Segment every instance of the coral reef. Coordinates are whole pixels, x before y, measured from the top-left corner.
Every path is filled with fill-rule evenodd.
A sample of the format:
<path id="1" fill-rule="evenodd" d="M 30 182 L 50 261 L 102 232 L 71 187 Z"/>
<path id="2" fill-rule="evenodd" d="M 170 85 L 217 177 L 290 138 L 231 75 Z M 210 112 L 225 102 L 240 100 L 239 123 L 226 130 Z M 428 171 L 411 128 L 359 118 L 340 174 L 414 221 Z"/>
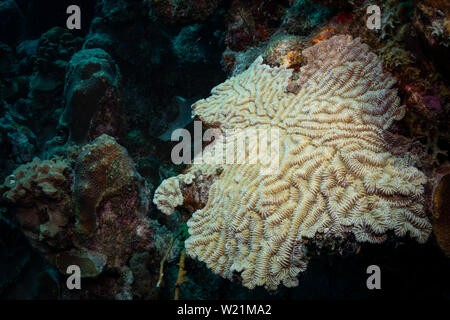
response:
<path id="1" fill-rule="evenodd" d="M 17 93 L 16 102 L 12 105 L 25 119 L 24 123 L 28 128 L 34 132 L 39 132 L 37 144 L 37 156 L 41 151 L 47 140 L 54 137 L 57 125 L 63 109 L 64 97 L 63 99 L 64 84 L 66 73 L 66 69 L 73 54 L 81 48 L 82 43 L 82 39 L 78 37 L 74 37 L 69 31 L 60 27 L 54 27 L 43 33 L 40 39 L 24 41 L 19 44 L 17 48 L 20 59 L 20 73 L 31 74 L 25 77 L 26 81 L 24 88 Z M 16 81 L 20 81 L 22 77 L 18 77 Z"/>
<path id="2" fill-rule="evenodd" d="M 208 18 L 217 8 L 221 0 L 147 0 L 151 10 L 151 14 L 162 20 L 166 23 L 173 24 L 187 24 L 195 22 L 200 22 Z"/>
<path id="3" fill-rule="evenodd" d="M 307 35 L 315 28 L 320 25 L 324 23 L 326 19 L 330 16 L 331 12 L 329 8 L 324 6 L 318 5 L 309 0 L 297 0 L 293 6 L 287 10 L 282 22 L 280 28 L 290 34 L 303 35 Z"/>
<path id="4" fill-rule="evenodd" d="M 429 45 L 419 29 L 426 29 L 431 22 L 421 16 L 421 9 L 426 5 L 428 12 L 434 12 L 432 19 L 443 17 L 436 12 L 446 10 L 446 6 L 438 1 L 426 1 L 418 3 L 410 1 L 392 0 L 379 4 L 381 11 L 381 30 L 371 30 L 366 27 L 367 16 L 366 9 L 372 3 L 368 1 L 344 1 L 339 5 L 318 0 L 317 3 L 333 7 L 341 11 L 312 32 L 314 38 L 313 42 L 322 39 L 322 35 L 335 34 L 350 34 L 354 37 L 360 37 L 382 60 L 384 68 L 396 78 L 398 91 L 406 110 L 405 118 L 391 130 L 394 132 L 407 137 L 413 141 L 411 152 L 421 159 L 427 175 L 431 174 L 432 169 L 444 163 L 448 157 L 445 152 L 448 147 L 447 141 L 449 136 L 447 115 L 449 106 L 448 83 L 443 57 L 449 55 L 444 46 Z"/>
<path id="5" fill-rule="evenodd" d="M 6 111 L 4 115 L 0 120 L 1 136 L 0 142 L 4 150 L 8 150 L 10 159 L 15 163 L 25 163 L 32 160 L 36 151 L 37 137 L 28 127 L 23 124 L 24 119 L 7 106 L 5 106 Z"/>
<path id="6" fill-rule="evenodd" d="M 303 55 L 308 62 L 300 71 L 299 79 L 291 81 L 292 69 L 268 67 L 259 57 L 248 70 L 213 89 L 212 96 L 193 105 L 194 112 L 205 124 L 222 129 L 269 129 L 275 127 L 280 131 L 279 171 L 268 175 L 260 174 L 264 164 L 252 162 L 255 151 L 249 150 L 250 158 L 243 164 L 222 165 L 223 171 L 211 186 L 205 207 L 194 212 L 188 223 L 190 236 L 186 243 L 187 254 L 205 262 L 214 272 L 230 279 L 239 271 L 243 285 L 252 288 L 261 284 L 273 290 L 282 282 L 285 286 L 297 286 L 297 274 L 305 269 L 307 258 L 302 250 L 309 239 L 319 236 L 326 238 L 354 236 L 357 241 L 382 242 L 390 230 L 400 237 L 408 233 L 419 242 L 424 242 L 432 231 L 423 206 L 425 177 L 423 173 L 408 164 L 407 159 L 393 156 L 382 137 L 393 121 L 403 118 L 404 112 L 394 89 L 395 79 L 383 72 L 381 61 L 358 39 L 352 40 L 351 36 L 335 36 L 303 51 Z M 180 204 L 183 185 L 196 182 L 189 170 L 186 174 L 170 179 L 171 188 L 164 182 L 155 193 L 154 203 L 168 214 L 174 209 L 161 204 Z M 210 146 L 211 158 L 222 164 L 220 149 L 231 144 L 225 138 L 216 140 Z M 199 170 L 207 175 L 212 165 L 203 156 L 203 165 L 193 165 L 191 170 Z M 278 140 L 271 140 L 273 146 Z"/>
<path id="7" fill-rule="evenodd" d="M 0 246 L 0 299 L 274 299 L 363 298 L 378 297 L 449 298 L 448 210 L 446 202 L 450 140 L 449 33 L 449 2 L 444 0 L 391 0 L 375 3 L 369 0 L 59 0 L 0 0 L 0 181 Z M 203 143 L 205 161 L 220 162 L 217 153 L 240 141 L 240 132 L 226 131 L 242 124 L 242 129 L 279 128 L 281 134 L 267 146 L 281 146 L 280 164 L 291 169 L 275 183 L 257 170 L 266 168 L 267 162 L 256 166 L 217 164 L 176 165 L 171 160 L 172 131 L 183 128 L 195 132 L 195 119 L 202 119 L 207 133 L 222 131 L 211 144 Z M 327 44 L 334 35 L 352 35 L 379 57 L 364 67 L 370 56 L 366 47 L 351 41 L 353 58 L 338 67 L 324 70 L 332 50 Z M 360 271 L 373 263 L 382 267 L 383 290 L 365 290 L 366 274 Z M 82 268 L 82 290 L 66 290 L 66 265 L 77 264 Z M 310 208 L 328 208 L 296 218 L 292 200 L 304 194 L 314 200 Z M 77 3 L 82 9 L 81 30 L 66 29 L 67 6 Z M 367 6 L 377 4 L 381 10 L 381 29 L 367 28 Z M 393 187 L 384 183 L 389 176 L 398 183 L 407 171 L 418 187 L 415 195 L 406 195 L 410 180 Z M 434 231 L 425 245 L 402 235 L 405 227 L 422 242 L 430 231 L 424 213 L 430 216 Z M 387 118 L 399 119 L 404 110 L 405 116 L 387 129 L 367 122 Z M 370 121 L 362 116 L 374 105 L 386 108 Z M 369 198 L 367 212 L 351 219 L 364 201 Z M 196 104 L 193 118 L 191 104 L 207 96 L 220 82 L 211 97 Z M 244 227 L 266 226 L 258 247 L 259 230 Z M 405 215 L 424 230 L 401 222 Z M 277 283 L 295 284 L 298 270 L 300 286 L 288 288 Z M 340 127 L 332 130 L 334 115 L 341 117 Z M 258 150 L 250 148 L 245 156 L 255 159 Z M 328 178 L 336 184 L 315 189 Z M 373 84 L 357 79 L 358 72 L 367 76 Z M 368 93 L 358 88 L 380 86 Z M 279 288 L 275 292 L 265 290 L 262 285 Z M 295 243 L 287 263 L 292 238 Z M 355 85 L 350 94 L 342 91 Z M 355 199 L 353 191 L 364 194 Z M 383 76 L 372 78 L 374 71 Z"/>
<path id="8" fill-rule="evenodd" d="M 30 86 L 31 90 L 46 91 L 51 91 L 58 87 L 63 85 L 65 77 L 65 70 L 71 57 L 81 46 L 81 39 L 73 37 L 71 33 L 60 27 L 54 27 L 42 35 L 38 43 L 36 50 L 36 54 L 33 58 L 33 62 L 35 67 L 35 72 L 30 80 Z"/>
<path id="9" fill-rule="evenodd" d="M 148 208 L 147 189 L 144 181 L 135 170 L 134 166 L 125 149 L 116 143 L 113 138 L 103 135 L 81 149 L 74 170 L 74 180 L 73 184 L 76 240 L 74 242 L 76 249 L 57 256 L 56 265 L 61 269 L 77 260 L 77 265 L 86 265 L 87 275 L 95 276 L 104 270 L 115 270 L 120 276 L 122 280 L 126 279 L 129 269 L 127 262 L 134 254 L 150 250 L 153 239 L 152 231 L 155 226 L 145 215 Z"/>
<path id="10" fill-rule="evenodd" d="M 175 54 L 181 62 L 197 62 L 206 61 L 205 53 L 203 49 L 199 46 L 198 40 L 200 37 L 199 29 L 202 27 L 199 23 L 194 25 L 183 27 L 180 32 L 174 39 L 172 43 Z"/>
<path id="11" fill-rule="evenodd" d="M 249 1 L 233 0 L 228 13 L 229 21 L 225 43 L 232 51 L 241 51 L 247 49 L 252 46 L 258 45 L 262 41 L 267 41 L 275 31 L 287 5 L 286 1 L 264 1 L 262 2 L 254 0 Z"/>
<path id="12" fill-rule="evenodd" d="M 448 47 L 450 44 L 450 22 L 449 18 L 450 10 L 450 4 L 446 1 L 439 1 L 428 0 L 418 3 L 414 15 L 414 25 L 420 34 L 426 41 L 429 46 L 434 47 Z"/>
<path id="13" fill-rule="evenodd" d="M 265 63 L 271 66 L 284 66 L 287 68 L 292 68 L 297 71 L 305 63 L 304 58 L 302 55 L 302 50 L 309 46 L 310 41 L 299 36 L 285 34 L 281 32 L 277 32 L 267 41 L 245 51 L 237 52 L 227 49 L 223 54 L 223 63 L 226 70 L 231 76 L 235 76 L 247 69 L 258 56 L 263 56 Z"/>
<path id="14" fill-rule="evenodd" d="M 122 75 L 123 103 L 126 107 L 121 114 L 134 134 L 147 141 L 157 141 L 170 127 L 170 123 L 175 121 L 180 114 L 179 105 L 176 101 L 179 96 L 190 104 L 208 92 L 212 86 L 216 85 L 225 79 L 219 60 L 223 49 L 223 27 L 222 20 L 213 14 L 203 21 L 193 21 L 187 16 L 179 16 L 182 21 L 185 17 L 187 25 L 183 22 L 166 25 L 165 20 L 158 15 L 158 6 L 166 6 L 179 5 L 181 15 L 185 4 L 191 6 L 194 11 L 203 12 L 205 8 L 213 6 L 213 1 L 196 2 L 188 1 L 121 1 L 101 1 L 98 5 L 98 13 L 92 23 L 83 45 L 84 49 L 100 48 L 107 52 L 119 66 Z M 125 141 L 121 140 L 134 157 L 143 150 L 137 150 Z M 168 19 L 179 19 L 169 12 Z"/>
<path id="15" fill-rule="evenodd" d="M 259 55 L 263 55 L 267 64 L 274 66 L 284 65 L 298 69 L 302 63 L 301 51 L 309 45 L 309 37 L 314 29 L 323 24 L 332 11 L 308 0 L 299 0 L 287 3 L 268 1 L 258 6 L 253 3 L 253 7 L 240 6 L 237 0 L 234 12 L 232 5 L 229 15 L 237 16 L 236 21 L 230 25 L 226 39 L 227 49 L 223 54 L 223 64 L 230 75 L 234 76 L 247 69 L 250 65 Z"/>
<path id="16" fill-rule="evenodd" d="M 282 66 L 286 68 L 291 68 L 299 72 L 301 66 L 305 64 L 305 60 L 302 54 L 302 52 L 305 47 L 305 43 L 300 37 L 287 35 L 283 36 L 272 38 L 268 44 L 266 49 L 263 55 L 265 63 L 273 67 L 278 67 Z"/>

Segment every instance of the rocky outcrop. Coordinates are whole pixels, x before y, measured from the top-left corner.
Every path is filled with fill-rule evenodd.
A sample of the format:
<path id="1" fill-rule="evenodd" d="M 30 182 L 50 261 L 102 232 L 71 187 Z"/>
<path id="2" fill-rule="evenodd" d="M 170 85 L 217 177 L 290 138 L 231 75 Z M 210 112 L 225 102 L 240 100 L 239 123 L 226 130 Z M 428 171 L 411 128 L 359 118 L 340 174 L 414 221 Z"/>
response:
<path id="1" fill-rule="evenodd" d="M 33 246 L 41 252 L 51 264 L 64 274 L 69 265 L 79 265 L 82 278 L 96 278 L 100 280 L 90 283 L 84 294 L 91 296 L 127 299 L 135 295 L 154 299 L 159 292 L 156 288 L 159 263 L 169 247 L 172 236 L 166 229 L 147 216 L 149 204 L 149 190 L 143 178 L 136 172 L 134 164 L 127 151 L 110 136 L 102 135 L 82 148 L 79 156 L 74 160 L 74 169 L 70 161 L 62 159 L 44 160 L 35 159 L 31 162 L 21 166 L 0 185 L 0 195 L 3 203 L 8 204 L 14 208 L 19 225 Z M 143 276 L 147 285 L 137 283 Z M 155 266 L 152 273 L 147 269 L 150 264 Z M 151 295 L 147 290 L 149 286 L 154 288 Z M 173 246 L 173 252 L 179 251 L 179 246 Z M 133 279 L 133 271 L 137 275 L 136 284 Z M 132 261 L 131 270 L 129 265 L 131 257 L 135 257 Z"/>
<path id="2" fill-rule="evenodd" d="M 104 133 L 113 136 L 118 137 L 122 125 L 120 116 L 121 100 L 121 77 L 119 69 L 108 53 L 101 49 L 86 49 L 78 52 L 73 56 L 69 63 L 66 77 L 64 93 L 65 99 L 65 109 L 61 119 L 60 126 L 67 127 L 69 131 L 69 139 L 75 142 L 81 142 L 91 140 Z"/>

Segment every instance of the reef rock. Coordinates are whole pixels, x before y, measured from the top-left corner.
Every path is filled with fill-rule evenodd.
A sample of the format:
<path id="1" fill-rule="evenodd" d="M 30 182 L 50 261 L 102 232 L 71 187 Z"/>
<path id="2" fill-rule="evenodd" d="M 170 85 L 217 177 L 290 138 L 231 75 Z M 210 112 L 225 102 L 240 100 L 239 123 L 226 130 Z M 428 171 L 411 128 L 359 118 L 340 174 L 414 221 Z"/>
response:
<path id="1" fill-rule="evenodd" d="M 198 44 L 198 40 L 200 37 L 200 32 L 201 24 L 194 24 L 196 25 L 188 26 L 182 28 L 178 35 L 173 39 L 172 44 L 173 50 L 178 59 L 183 63 L 188 62 L 194 63 L 199 62 L 206 62 L 206 54 L 204 49 Z"/>
<path id="2" fill-rule="evenodd" d="M 148 210 L 147 191 L 145 182 L 136 171 L 132 160 L 125 149 L 121 146 L 112 138 L 106 135 L 102 135 L 89 144 L 85 145 L 81 150 L 75 166 L 74 193 L 76 201 L 76 209 L 78 220 L 78 226 L 80 231 L 87 234 L 102 226 L 101 222 L 96 219 L 100 217 L 106 218 L 111 214 L 110 209 L 115 210 L 115 208 L 121 208 L 125 212 L 116 212 L 117 216 L 129 211 L 133 211 L 132 217 L 144 214 Z M 99 212 L 100 206 L 102 206 L 104 215 Z M 112 203 L 117 197 L 118 203 Z"/>
<path id="3" fill-rule="evenodd" d="M 186 24 L 203 21 L 209 17 L 217 8 L 221 0 L 180 0 L 176 1 L 166 0 L 148 0 L 152 14 L 161 19 L 165 22 L 171 24 L 179 23 Z"/>
<path id="4" fill-rule="evenodd" d="M 3 107 L 8 110 L 3 117 L 0 118 L 0 144 L 3 150 L 9 150 L 9 160 L 21 164 L 31 161 L 36 151 L 37 137 L 29 128 L 22 124 L 24 120 L 8 106 Z"/>
<path id="5" fill-rule="evenodd" d="M 137 172 L 133 162 L 126 150 L 110 136 L 102 135 L 82 148 L 77 158 L 71 161 L 61 159 L 45 160 L 35 159 L 31 162 L 21 166 L 0 185 L 0 194 L 2 201 L 14 205 L 17 219 L 24 233 L 35 247 L 64 275 L 69 265 L 79 265 L 83 278 L 99 278 L 98 281 L 89 282 L 87 297 L 94 297 L 127 299 L 135 295 L 148 298 L 156 297 L 157 291 L 146 292 L 149 286 L 156 287 L 158 272 L 150 273 L 142 268 L 139 264 L 147 265 L 151 263 L 158 269 L 160 261 L 168 248 L 172 237 L 168 230 L 159 226 L 157 222 L 148 218 L 147 213 L 149 205 L 149 190 L 145 181 Z M 133 273 L 139 273 L 137 281 L 144 276 L 146 284 L 134 283 Z M 137 260 L 132 260 L 134 265 L 128 266 L 132 256 L 147 254 Z M 173 246 L 173 253 L 181 248 Z"/>
<path id="6" fill-rule="evenodd" d="M 442 68 L 448 73 L 450 69 L 448 65 L 442 57 L 447 57 L 450 53 L 450 4 L 448 1 L 434 0 L 428 0 L 417 3 L 414 14 L 413 23 L 416 31 L 422 40 L 428 52 L 434 60 L 437 65 Z"/>
<path id="7" fill-rule="evenodd" d="M 65 85 L 65 109 L 61 121 L 61 126 L 68 126 L 70 133 L 70 138 L 72 141 L 79 142 L 93 139 L 104 133 L 117 137 L 121 127 L 120 112 L 121 104 L 120 100 L 121 90 L 121 75 L 118 67 L 108 53 L 101 49 L 85 49 L 76 53 L 69 62 Z"/>
<path id="8" fill-rule="evenodd" d="M 9 44 L 14 44 L 23 35 L 24 27 L 23 29 L 24 21 L 24 17 L 22 12 L 17 4 L 14 0 L 5 0 L 0 2 L 0 39 L 4 39 Z"/>
<path id="9" fill-rule="evenodd" d="M 384 138 L 384 133 L 394 121 L 403 118 L 404 110 L 394 88 L 395 79 L 383 71 L 382 64 L 376 55 L 357 39 L 343 35 L 324 40 L 302 52 L 308 62 L 293 79 L 293 69 L 264 65 L 261 56 L 244 72 L 226 81 L 212 90 L 212 96 L 193 104 L 194 114 L 210 127 L 214 127 L 223 132 L 195 161 L 185 174 L 165 180 L 155 192 L 154 203 L 164 212 L 170 214 L 185 198 L 194 199 L 191 194 L 185 195 L 185 190 L 197 190 L 199 199 L 205 199 L 205 181 L 210 181 L 205 206 L 194 212 L 188 223 L 190 236 L 185 243 L 188 255 L 205 262 L 209 268 L 223 277 L 231 279 L 239 272 L 245 287 L 264 286 L 269 289 L 275 289 L 282 283 L 289 288 L 298 284 L 297 274 L 306 268 L 308 257 L 306 244 L 313 239 L 355 239 L 360 242 L 382 242 L 390 231 L 397 236 L 409 234 L 419 242 L 425 242 L 432 230 L 424 208 L 424 193 L 425 175 L 416 168 L 409 165 L 407 157 L 398 157 L 392 154 Z M 261 144 L 248 143 L 240 152 L 247 156 L 244 161 L 224 164 L 224 156 L 239 143 L 240 132 L 251 133 L 244 138 L 251 140 L 254 135 L 250 129 L 279 133 Z M 268 163 L 257 157 L 258 148 L 264 152 L 269 149 L 278 150 Z"/>
<path id="10" fill-rule="evenodd" d="M 30 79 L 30 89 L 33 91 L 44 92 L 51 91 L 63 85 L 66 72 L 66 68 L 69 61 L 72 56 L 81 46 L 81 39 L 72 37 L 74 36 L 68 31 L 60 27 L 54 27 L 43 34 L 40 38 L 37 45 L 36 52 L 32 59 L 34 66 L 34 72 Z"/>
<path id="11" fill-rule="evenodd" d="M 6 74 L 9 74 L 15 72 L 17 68 L 17 64 L 15 60 L 14 53 L 12 49 L 4 43 L 0 42 L 0 73 L 2 76 Z"/>
<path id="12" fill-rule="evenodd" d="M 232 0 L 230 6 L 228 13 L 228 25 L 225 42 L 228 48 L 234 51 L 243 51 L 262 42 L 267 41 L 276 30 L 288 4 L 286 1 L 265 1 L 249 0 L 251 1 Z"/>
<path id="13" fill-rule="evenodd" d="M 149 249 L 151 238 L 150 221 L 145 217 L 148 209 L 148 190 L 145 182 L 136 171 L 133 163 L 126 150 L 111 137 L 106 135 L 102 135 L 82 148 L 76 162 L 74 170 L 73 189 L 76 240 L 75 245 L 76 249 L 58 256 L 57 265 L 62 270 L 69 261 L 78 260 L 89 261 L 88 273 L 97 274 L 101 272 L 102 268 L 120 270 L 135 251 Z"/>

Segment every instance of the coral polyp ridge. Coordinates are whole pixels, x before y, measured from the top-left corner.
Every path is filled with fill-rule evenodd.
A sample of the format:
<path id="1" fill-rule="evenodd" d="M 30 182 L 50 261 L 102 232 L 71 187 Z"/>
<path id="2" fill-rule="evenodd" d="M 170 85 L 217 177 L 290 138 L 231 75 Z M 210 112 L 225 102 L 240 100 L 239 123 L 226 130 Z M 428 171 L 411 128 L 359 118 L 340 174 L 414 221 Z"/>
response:
<path id="1" fill-rule="evenodd" d="M 263 286 L 274 291 L 280 284 L 290 287 L 298 286 L 298 274 L 306 269 L 309 257 L 304 249 L 309 240 L 317 238 L 325 239 L 354 237 L 358 242 L 382 243 L 390 231 L 400 238 L 408 234 L 422 244 L 432 231 L 424 206 L 424 186 L 427 178 L 418 168 L 409 165 L 407 157 L 393 156 L 383 134 L 395 120 L 400 120 L 405 112 L 395 89 L 395 79 L 383 69 L 381 61 L 360 39 L 343 34 L 323 41 L 302 51 L 308 63 L 302 67 L 296 79 L 292 78 L 293 70 L 282 67 L 269 67 L 260 57 L 245 71 L 214 88 L 210 97 L 197 102 L 192 106 L 194 114 L 206 124 L 221 129 L 258 129 L 277 128 L 279 132 L 279 170 L 269 175 L 260 174 L 264 164 L 249 161 L 238 164 L 210 164 L 214 162 L 191 165 L 186 173 L 163 181 L 155 193 L 154 202 L 163 213 L 170 214 L 188 198 L 202 199 L 203 207 L 193 212 L 188 224 L 190 237 L 185 242 L 188 255 L 204 262 L 214 272 L 230 280 L 237 271 L 245 287 Z M 227 141 L 219 140 L 208 146 L 214 159 L 215 149 L 226 147 Z"/>

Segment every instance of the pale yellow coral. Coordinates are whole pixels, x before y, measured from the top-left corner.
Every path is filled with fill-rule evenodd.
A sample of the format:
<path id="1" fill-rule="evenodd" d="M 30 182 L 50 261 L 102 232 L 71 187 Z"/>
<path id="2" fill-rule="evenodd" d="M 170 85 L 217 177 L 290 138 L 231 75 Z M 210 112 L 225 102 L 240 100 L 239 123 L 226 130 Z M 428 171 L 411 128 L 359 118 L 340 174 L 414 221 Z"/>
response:
<path id="1" fill-rule="evenodd" d="M 177 177 L 173 177 L 168 179 L 164 180 L 158 189 L 159 193 L 155 194 L 153 201 L 162 212 L 166 214 L 172 214 L 175 209 L 175 207 L 179 206 L 183 204 L 183 196 L 181 192 L 179 179 Z"/>
<path id="2" fill-rule="evenodd" d="M 302 51 L 309 64 L 301 68 L 296 92 L 286 91 L 293 71 L 284 67 L 274 68 L 263 64 L 261 58 L 257 59 L 248 70 L 226 81 L 212 90 L 212 96 L 193 104 L 194 113 L 205 123 L 220 129 L 279 129 L 279 167 L 273 174 L 261 174 L 262 163 L 216 164 L 223 170 L 211 185 L 206 205 L 200 210 L 195 211 L 188 222 L 190 237 L 185 243 L 188 254 L 206 263 L 215 272 L 230 280 L 235 272 L 241 272 L 242 284 L 249 288 L 262 285 L 273 290 L 282 282 L 286 286 L 298 285 L 297 274 L 306 268 L 307 257 L 302 249 L 308 240 L 320 234 L 321 238 L 342 237 L 353 234 L 358 241 L 380 242 L 384 240 L 387 231 L 391 230 L 400 237 L 408 233 L 420 242 L 424 242 L 430 233 L 431 226 L 424 212 L 423 201 L 425 177 L 423 173 L 407 164 L 407 160 L 392 155 L 383 138 L 383 132 L 393 121 L 403 118 L 404 109 L 399 103 L 392 76 L 383 72 L 381 60 L 357 39 L 353 40 L 350 36 L 336 36 Z M 183 175 L 168 179 L 156 192 L 155 199 L 160 209 L 179 205 L 182 191 L 175 182 L 185 180 Z M 209 151 L 219 149 L 228 143 L 225 139 L 218 139 L 209 145 Z M 212 171 L 210 164 L 194 164 L 188 171 Z M 174 194 L 177 201 L 170 202 Z"/>

